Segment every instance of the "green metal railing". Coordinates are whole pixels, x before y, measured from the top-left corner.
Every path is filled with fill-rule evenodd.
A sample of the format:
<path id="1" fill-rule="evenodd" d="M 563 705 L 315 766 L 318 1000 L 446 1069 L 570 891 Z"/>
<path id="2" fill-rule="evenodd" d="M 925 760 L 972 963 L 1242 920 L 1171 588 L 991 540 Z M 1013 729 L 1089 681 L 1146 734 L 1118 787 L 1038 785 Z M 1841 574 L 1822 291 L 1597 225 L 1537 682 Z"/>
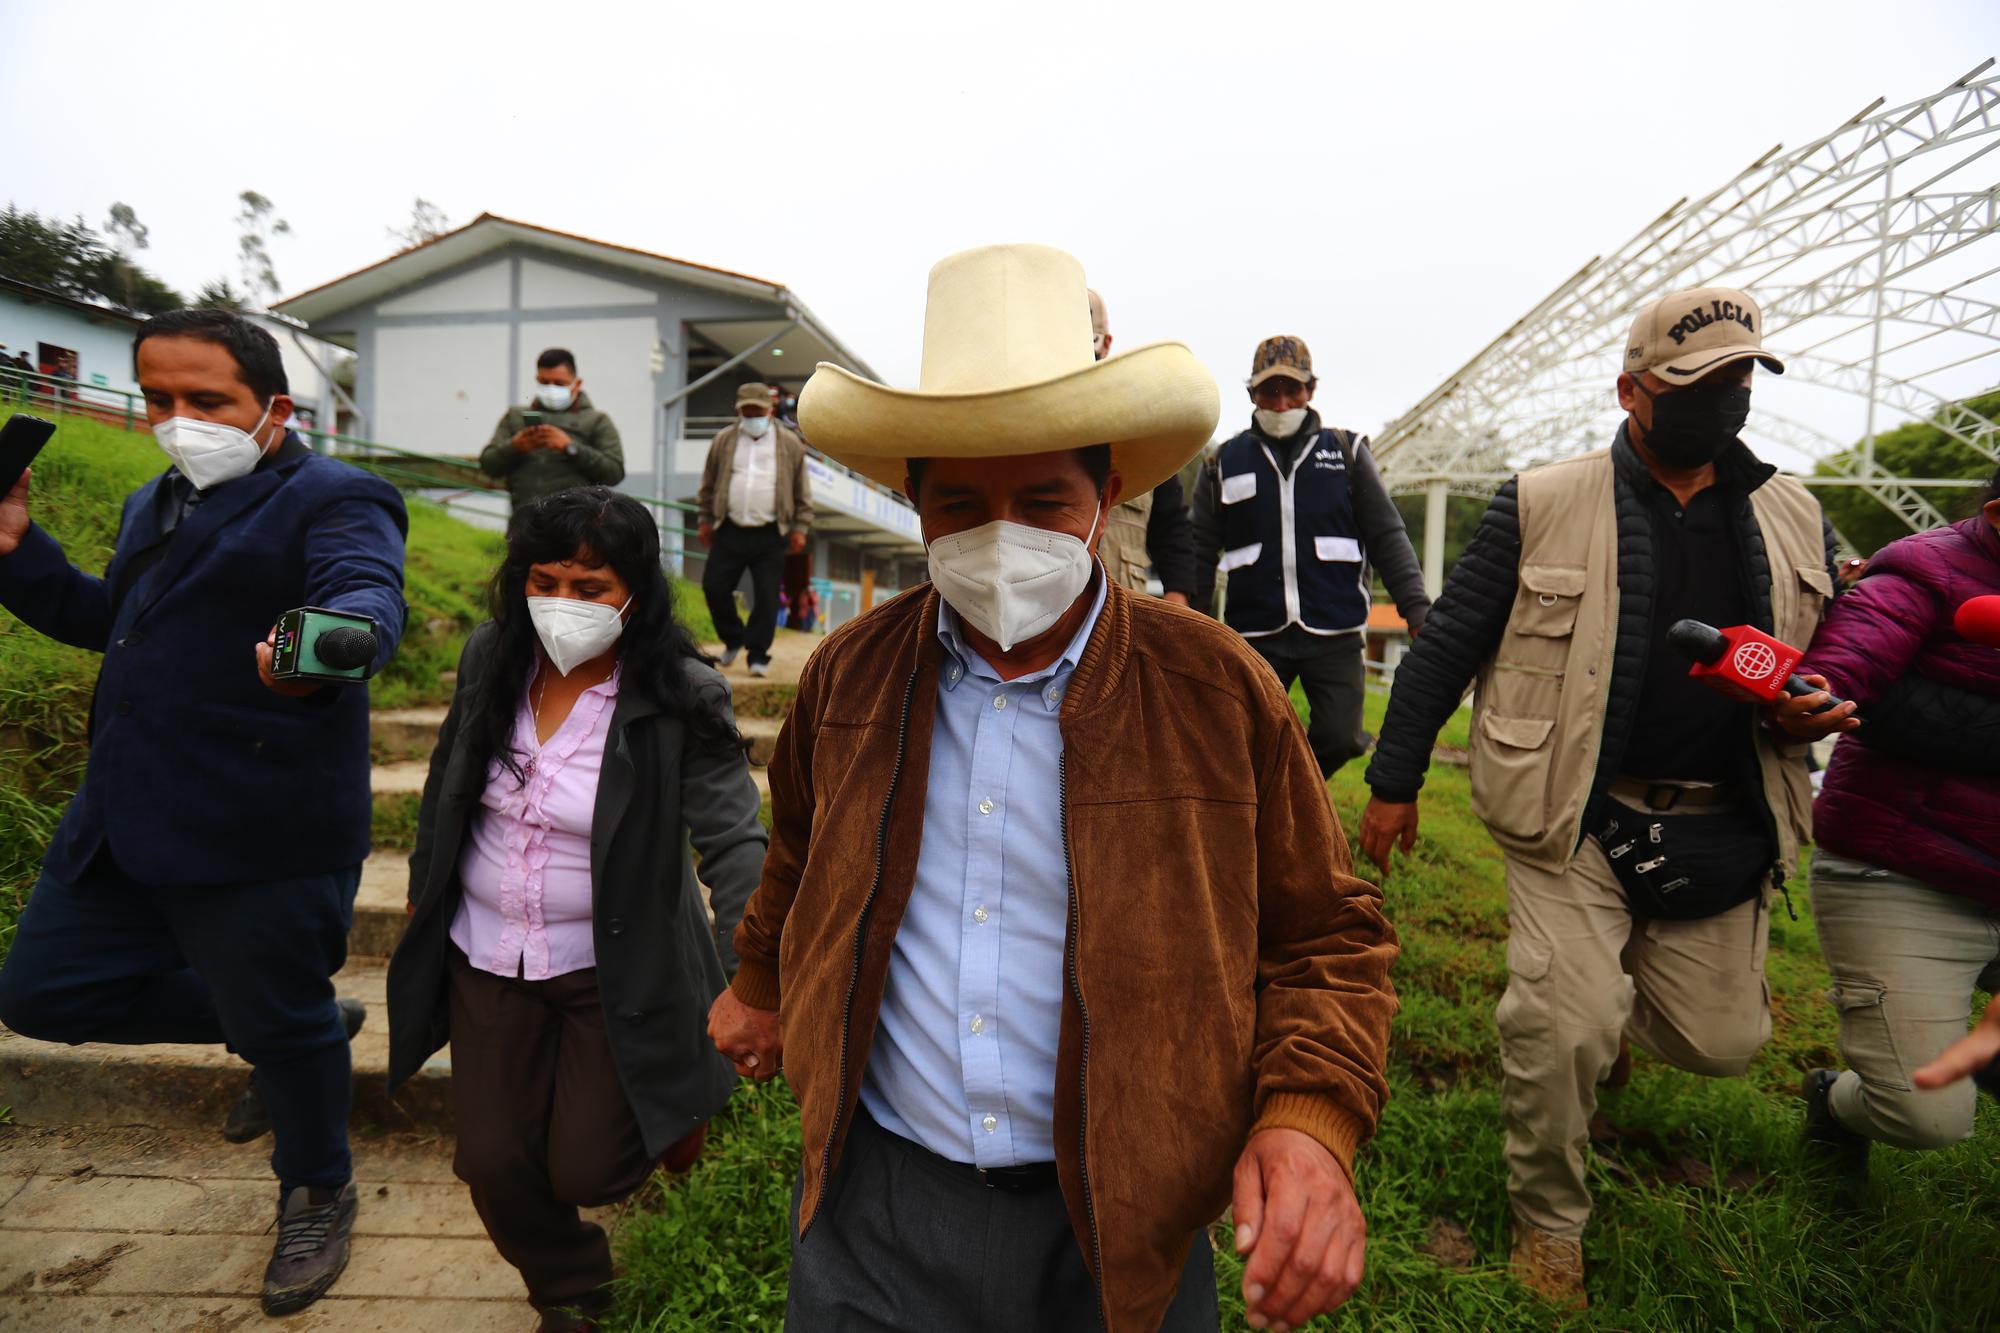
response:
<path id="1" fill-rule="evenodd" d="M 356 436 L 315 429 L 301 431 L 317 452 L 363 468 L 406 490 L 437 489 L 487 493 L 505 492 L 504 481 L 486 475 L 474 458 L 427 454 Z M 134 431 L 147 428 L 147 416 L 142 396 L 129 391 L 0 366 L 0 404 L 12 403 L 33 411 L 83 416 Z M 631 497 L 661 512 L 661 529 L 687 540 L 699 535 L 686 521 L 668 522 L 668 515 L 694 515 L 698 509 L 694 504 L 635 494 Z M 423 497 L 449 510 L 455 506 L 471 512 L 472 507 L 452 497 Z"/>

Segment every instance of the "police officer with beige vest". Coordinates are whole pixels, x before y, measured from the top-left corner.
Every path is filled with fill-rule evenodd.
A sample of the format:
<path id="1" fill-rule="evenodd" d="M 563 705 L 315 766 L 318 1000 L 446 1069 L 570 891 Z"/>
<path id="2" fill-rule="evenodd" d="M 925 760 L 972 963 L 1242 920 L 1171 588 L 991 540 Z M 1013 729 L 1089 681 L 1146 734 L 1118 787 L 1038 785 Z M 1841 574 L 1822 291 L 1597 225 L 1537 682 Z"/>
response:
<path id="1" fill-rule="evenodd" d="M 1770 899 L 1811 828 L 1805 747 L 1776 730 L 1757 708 L 1702 688 L 1666 642 L 1667 626 L 1686 616 L 1720 626 L 1751 623 L 1801 647 L 1808 642 L 1833 591 L 1830 528 L 1809 492 L 1755 457 L 1737 437 L 1748 416 L 1754 365 L 1782 374 L 1782 362 L 1762 348 L 1762 311 L 1740 290 L 1707 288 L 1673 294 L 1639 312 L 1616 386 L 1626 416 L 1609 448 L 1524 472 L 1501 487 L 1399 672 L 1368 780 L 1374 794 L 1362 818 L 1361 848 L 1386 871 L 1392 845 L 1408 852 L 1417 832 L 1417 797 L 1437 732 L 1476 680 L 1470 764 L 1474 807 L 1505 853 L 1509 900 L 1508 987 L 1497 1009 L 1517 1277 L 1549 1298 L 1584 1305 L 1581 1235 L 1591 1211 L 1582 1158 L 1598 1084 L 1612 1074 L 1624 1038 L 1678 1068 L 1716 1077 L 1741 1075 L 1771 1032 L 1763 975 Z M 1829 734 L 1853 711 L 1846 703 L 1812 719 L 1808 731 Z M 1789 721 L 1828 701 L 1818 694 L 1778 705 Z"/>
<path id="2" fill-rule="evenodd" d="M 1194 558 L 1191 527 L 1180 478 L 1171 477 L 1153 489 L 1121 500 L 1107 515 L 1098 548 L 1098 558 L 1113 579 L 1133 593 L 1150 593 L 1150 576 L 1158 576 L 1164 600 L 1187 607 L 1194 585 Z M 1101 361 L 1109 354 L 1113 339 L 1108 326 L 1108 313 L 1102 297 L 1093 289 L 1087 292 L 1091 317 L 1094 360 Z"/>

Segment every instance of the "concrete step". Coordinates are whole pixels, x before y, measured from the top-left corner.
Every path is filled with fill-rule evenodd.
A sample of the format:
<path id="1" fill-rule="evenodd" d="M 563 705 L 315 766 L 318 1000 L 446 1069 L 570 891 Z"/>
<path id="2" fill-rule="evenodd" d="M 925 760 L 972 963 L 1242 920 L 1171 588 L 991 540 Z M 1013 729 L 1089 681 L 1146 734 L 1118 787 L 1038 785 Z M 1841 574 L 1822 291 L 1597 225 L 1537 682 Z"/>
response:
<path id="1" fill-rule="evenodd" d="M 268 1168 L 269 1141 L 230 1146 L 212 1131 L 70 1127 L 54 1129 L 0 1126 L 0 1282 L 0 1329 L 222 1330 L 262 1325 L 255 1298 L 272 1243 L 270 1227 L 276 1190 Z M 392 1134 L 355 1138 L 355 1173 L 360 1196 L 351 1264 L 328 1295 L 284 1327 L 342 1333 L 384 1333 L 419 1328 L 486 1333 L 532 1326 L 520 1277 L 495 1252 L 450 1164 L 451 1144 L 435 1137 Z M 593 1220 L 615 1227 L 615 1210 L 589 1210 Z"/>
<path id="2" fill-rule="evenodd" d="M 407 926 L 408 876 L 408 850 L 385 848 L 373 851 L 363 865 L 348 946 L 350 959 L 391 957 Z"/>
<path id="3" fill-rule="evenodd" d="M 420 795 L 428 775 L 428 761 L 406 761 L 375 765 L 371 771 L 371 791 L 374 796 L 395 795 Z"/>
<path id="4" fill-rule="evenodd" d="M 222 1046 L 164 1044 L 131 1046 L 91 1043 L 74 1046 L 36 1041 L 0 1028 L 0 1084 L 17 1124 L 31 1126 L 140 1125 L 217 1130 L 244 1087 L 250 1067 Z M 388 1042 L 385 959 L 357 957 L 334 979 L 337 993 L 361 999 L 369 1008 L 368 1021 L 353 1043 L 355 1124 L 446 1133 L 450 1127 L 448 1050 L 435 1056 L 390 1102 L 386 1097 Z"/>
<path id="5" fill-rule="evenodd" d="M 749 758 L 753 766 L 761 767 L 769 763 L 774 752 L 777 740 L 784 724 L 782 718 L 750 717 L 738 717 L 737 722 L 739 733 L 750 743 Z"/>
<path id="6" fill-rule="evenodd" d="M 370 715 L 371 740 L 378 754 L 385 754 L 398 760 L 427 759 L 434 747 L 437 735 L 446 717 L 447 708 L 439 706 L 404 709 L 372 711 Z"/>

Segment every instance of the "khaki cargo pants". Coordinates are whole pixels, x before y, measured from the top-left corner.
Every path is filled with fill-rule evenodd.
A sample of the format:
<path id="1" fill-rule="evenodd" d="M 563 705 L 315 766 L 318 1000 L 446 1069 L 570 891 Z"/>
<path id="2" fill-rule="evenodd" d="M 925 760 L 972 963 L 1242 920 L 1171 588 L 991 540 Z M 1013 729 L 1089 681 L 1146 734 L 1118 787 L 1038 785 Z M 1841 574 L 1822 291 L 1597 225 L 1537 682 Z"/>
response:
<path id="1" fill-rule="evenodd" d="M 1511 1203 L 1516 1217 L 1563 1238 L 1579 1238 L 1591 1212 L 1583 1159 L 1599 1084 L 1617 1058 L 1621 1036 L 1670 1065 L 1715 1078 L 1741 1075 L 1771 1033 L 1764 969 L 1769 924 L 1767 895 L 1710 918 L 1691 921 L 1640 921 L 1631 916 L 1602 849 L 1587 837 L 1565 872 L 1553 872 L 1507 858 L 1509 904 L 1508 987 L 1496 1010 L 1504 1077 L 1502 1101 Z"/>

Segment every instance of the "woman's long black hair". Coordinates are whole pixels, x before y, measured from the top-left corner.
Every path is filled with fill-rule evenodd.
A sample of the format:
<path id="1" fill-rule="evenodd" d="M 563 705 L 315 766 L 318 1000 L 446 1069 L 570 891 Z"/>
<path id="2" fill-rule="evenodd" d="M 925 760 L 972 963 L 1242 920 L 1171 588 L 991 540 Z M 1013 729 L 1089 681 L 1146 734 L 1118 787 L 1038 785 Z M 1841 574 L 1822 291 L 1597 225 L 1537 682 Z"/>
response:
<path id="1" fill-rule="evenodd" d="M 525 772 L 513 744 L 522 689 L 538 661 L 540 642 L 526 605 L 526 584 L 532 565 L 578 559 L 613 569 L 630 589 L 631 603 L 620 642 L 622 662 L 621 689 L 641 689 L 668 714 L 679 717 L 702 741 L 715 745 L 743 745 L 724 700 L 700 697 L 684 668 L 685 659 L 707 660 L 674 612 L 672 589 L 661 567 L 658 531 L 651 515 L 641 503 L 606 486 L 566 488 L 515 510 L 507 527 L 507 552 L 489 587 L 489 612 L 496 631 L 490 659 L 463 697 L 463 734 L 483 767 L 495 757 L 520 781 Z"/>

